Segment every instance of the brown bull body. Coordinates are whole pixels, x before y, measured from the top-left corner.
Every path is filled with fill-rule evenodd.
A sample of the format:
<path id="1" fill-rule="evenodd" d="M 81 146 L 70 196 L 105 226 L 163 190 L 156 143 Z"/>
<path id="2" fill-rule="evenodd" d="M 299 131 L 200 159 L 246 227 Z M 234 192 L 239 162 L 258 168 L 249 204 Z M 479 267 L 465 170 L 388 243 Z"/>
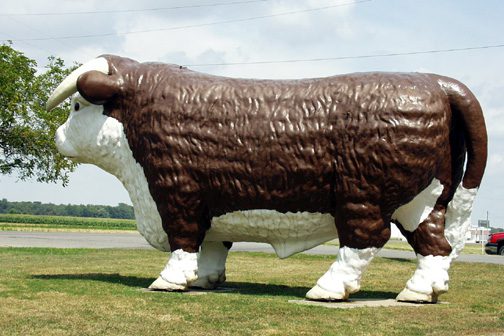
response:
<path id="1" fill-rule="evenodd" d="M 211 222 L 211 218 L 236 210 L 271 209 L 283 212 L 328 212 L 334 216 L 342 244 L 353 247 L 382 246 L 389 238 L 391 216 L 398 207 L 410 201 L 436 177 L 445 187 L 436 205 L 442 212 L 451 199 L 462 177 L 467 142 L 470 151 L 468 173 L 464 181 L 471 188 L 479 186 L 486 158 L 477 158 L 473 153 L 485 144 L 477 135 L 484 127 L 481 111 L 475 98 L 463 85 L 451 79 L 429 74 L 365 73 L 304 80 L 250 80 L 226 78 L 197 73 L 178 66 L 153 63 L 141 63 L 113 56 L 105 56 L 111 66 L 109 81 L 113 82 L 110 92 L 101 88 L 97 93 L 96 84 L 104 74 L 91 72 L 80 77 L 77 86 L 81 94 L 90 101 L 104 105 L 105 114 L 119 120 L 123 125 L 133 155 L 143 168 L 154 200 L 161 216 L 172 250 L 197 251 Z M 438 247 L 436 253 L 450 253 L 446 242 L 428 242 Z M 432 223 L 442 231 L 443 221 L 433 219 Z M 419 240 L 434 240 L 427 235 Z"/>

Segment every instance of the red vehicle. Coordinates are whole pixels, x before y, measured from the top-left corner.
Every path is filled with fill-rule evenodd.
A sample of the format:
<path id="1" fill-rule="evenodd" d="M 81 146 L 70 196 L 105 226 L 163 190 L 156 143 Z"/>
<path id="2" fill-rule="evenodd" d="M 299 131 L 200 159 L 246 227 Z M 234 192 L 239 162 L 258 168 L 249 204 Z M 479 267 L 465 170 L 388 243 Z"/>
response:
<path id="1" fill-rule="evenodd" d="M 485 250 L 487 254 L 494 254 L 503 255 L 504 257 L 504 232 L 499 232 L 490 235 L 487 243 L 485 246 Z"/>

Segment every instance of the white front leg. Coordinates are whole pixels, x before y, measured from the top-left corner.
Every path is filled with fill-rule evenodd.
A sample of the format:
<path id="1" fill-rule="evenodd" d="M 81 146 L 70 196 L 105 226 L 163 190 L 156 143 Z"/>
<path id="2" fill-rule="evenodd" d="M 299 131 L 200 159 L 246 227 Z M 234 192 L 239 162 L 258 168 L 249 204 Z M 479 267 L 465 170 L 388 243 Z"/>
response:
<path id="1" fill-rule="evenodd" d="M 177 291 L 186 290 L 191 283 L 197 279 L 198 265 L 198 253 L 192 253 L 186 252 L 181 249 L 172 252 L 166 266 L 159 276 L 149 287 L 149 289 L 171 291 Z"/>
<path id="2" fill-rule="evenodd" d="M 318 280 L 316 285 L 306 294 L 306 298 L 313 300 L 333 301 L 338 300 L 348 300 L 349 294 L 357 292 L 360 288 L 360 282 L 362 274 L 372 259 L 377 254 L 379 248 L 372 247 L 364 249 L 357 249 L 346 247 L 341 247 L 338 252 L 337 259 L 331 266 L 329 270 Z"/>
<path id="3" fill-rule="evenodd" d="M 450 266 L 451 256 L 425 256 L 417 255 L 418 259 L 418 266 L 413 276 L 407 283 L 405 288 L 397 297 L 397 301 L 418 302 L 423 302 L 436 303 L 439 295 L 448 291 L 448 283 L 449 279 L 448 270 Z"/>

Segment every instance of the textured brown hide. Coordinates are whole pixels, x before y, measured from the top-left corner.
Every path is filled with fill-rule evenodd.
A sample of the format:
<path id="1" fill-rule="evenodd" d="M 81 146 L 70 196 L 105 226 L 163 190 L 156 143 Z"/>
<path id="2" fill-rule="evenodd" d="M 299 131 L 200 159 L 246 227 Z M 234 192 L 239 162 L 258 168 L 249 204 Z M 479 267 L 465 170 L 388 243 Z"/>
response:
<path id="1" fill-rule="evenodd" d="M 231 211 L 255 209 L 272 209 L 282 212 L 320 212 L 334 214 L 341 245 L 355 248 L 380 247 L 389 239 L 391 214 L 400 206 L 410 201 L 437 177 L 445 187 L 433 213 L 408 239 L 420 254 L 447 255 L 451 249 L 443 234 L 446 207 L 461 179 L 467 144 L 469 157 L 464 186 L 474 188 L 480 184 L 486 160 L 486 131 L 479 104 L 467 88 L 455 80 L 435 75 L 414 73 L 361 73 L 316 79 L 278 81 L 235 79 L 206 75 L 173 65 L 137 62 L 121 57 L 106 55 L 111 69 L 109 76 L 94 73 L 79 77 L 78 90 L 91 102 L 102 103 L 104 94 L 92 93 L 96 82 L 113 82 L 112 89 L 104 93 L 115 97 L 105 102 L 105 113 L 123 123 L 128 141 L 135 158 L 144 169 L 152 196 L 157 205 L 172 250 L 197 251 L 212 218 Z"/>

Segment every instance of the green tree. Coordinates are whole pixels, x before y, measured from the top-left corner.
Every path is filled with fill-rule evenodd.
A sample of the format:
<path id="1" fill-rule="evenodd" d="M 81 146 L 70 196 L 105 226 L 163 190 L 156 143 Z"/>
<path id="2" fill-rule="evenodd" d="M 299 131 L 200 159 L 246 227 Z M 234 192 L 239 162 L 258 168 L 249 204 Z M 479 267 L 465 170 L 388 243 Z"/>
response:
<path id="1" fill-rule="evenodd" d="M 119 203 L 118 206 L 109 208 L 109 212 L 112 218 L 114 218 L 129 219 L 134 218 L 134 214 L 133 207 L 124 203 Z"/>
<path id="2" fill-rule="evenodd" d="M 34 178 L 41 182 L 55 182 L 60 181 L 65 185 L 68 181 L 68 173 L 75 169 L 75 164 L 59 154 L 54 144 L 54 135 L 57 128 L 65 121 L 69 107 L 69 101 L 50 112 L 45 111 L 45 103 L 49 95 L 60 82 L 69 74 L 72 69 L 66 68 L 63 61 L 59 58 L 49 57 L 49 61 L 43 72 L 37 72 L 37 63 L 20 52 L 12 48 L 10 44 L 1 44 L 0 49 L 0 174 L 15 174 L 22 180 Z"/>
<path id="3" fill-rule="evenodd" d="M 490 232 L 491 234 L 500 232 L 504 232 L 504 229 L 502 228 L 492 227 Z"/>

